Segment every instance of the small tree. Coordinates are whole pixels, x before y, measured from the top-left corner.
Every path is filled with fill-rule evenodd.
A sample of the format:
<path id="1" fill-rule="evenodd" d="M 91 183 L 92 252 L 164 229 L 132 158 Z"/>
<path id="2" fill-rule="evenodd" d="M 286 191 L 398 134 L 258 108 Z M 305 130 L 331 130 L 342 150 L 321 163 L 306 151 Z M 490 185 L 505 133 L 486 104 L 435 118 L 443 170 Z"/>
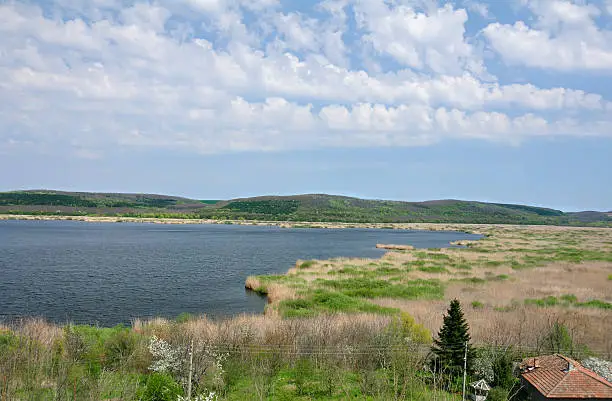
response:
<path id="1" fill-rule="evenodd" d="M 503 352 L 497 356 L 493 362 L 493 369 L 494 379 L 492 384 L 496 387 L 500 387 L 504 389 L 509 390 L 515 385 L 516 380 L 513 374 L 513 366 L 512 355 L 508 352 Z"/>
<path id="2" fill-rule="evenodd" d="M 470 339 L 469 326 L 464 316 L 459 300 L 455 299 L 451 301 L 449 309 L 443 319 L 443 325 L 438 334 L 438 338 L 433 341 L 432 352 L 438 357 L 437 365 L 441 370 L 449 372 L 452 375 L 458 375 L 463 372 L 465 349 L 467 343 L 467 360 L 468 370 L 471 366 L 471 361 L 474 356 L 474 351 L 469 343 Z"/>

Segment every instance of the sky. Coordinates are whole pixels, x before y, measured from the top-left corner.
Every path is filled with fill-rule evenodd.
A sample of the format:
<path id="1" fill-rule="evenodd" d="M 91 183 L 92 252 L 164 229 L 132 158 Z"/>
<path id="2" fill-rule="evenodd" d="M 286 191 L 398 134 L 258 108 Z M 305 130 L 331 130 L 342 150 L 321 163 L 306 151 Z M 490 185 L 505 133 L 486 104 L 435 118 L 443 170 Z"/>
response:
<path id="1" fill-rule="evenodd" d="M 612 210 L 612 0 L 512 0 L 443 2 L 427 0 L 20 0 L 0 0 L 0 190 L 39 189 L 173 194 L 201 199 L 220 199 L 269 194 L 325 193 L 393 200 L 462 199 L 538 205 L 567 210 Z"/>

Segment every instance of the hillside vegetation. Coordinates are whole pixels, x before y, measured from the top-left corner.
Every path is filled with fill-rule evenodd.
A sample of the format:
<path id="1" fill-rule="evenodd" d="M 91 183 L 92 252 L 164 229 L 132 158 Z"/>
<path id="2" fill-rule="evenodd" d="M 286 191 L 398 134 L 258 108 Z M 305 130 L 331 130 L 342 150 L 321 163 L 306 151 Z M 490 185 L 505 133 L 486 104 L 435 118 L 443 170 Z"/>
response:
<path id="1" fill-rule="evenodd" d="M 35 190 L 0 193 L 0 213 L 17 214 L 75 215 L 176 218 L 190 218 L 228 220 L 300 221 L 307 222 L 400 223 L 420 222 L 439 223 L 492 223 L 612 226 L 612 217 L 609 213 L 589 211 L 572 213 L 565 213 L 559 210 L 522 205 L 488 203 L 472 201 L 448 200 L 413 202 L 370 200 L 339 196 L 319 194 L 288 196 L 272 196 L 227 200 L 196 200 L 178 197 L 146 194 L 117 194 L 65 192 Z"/>

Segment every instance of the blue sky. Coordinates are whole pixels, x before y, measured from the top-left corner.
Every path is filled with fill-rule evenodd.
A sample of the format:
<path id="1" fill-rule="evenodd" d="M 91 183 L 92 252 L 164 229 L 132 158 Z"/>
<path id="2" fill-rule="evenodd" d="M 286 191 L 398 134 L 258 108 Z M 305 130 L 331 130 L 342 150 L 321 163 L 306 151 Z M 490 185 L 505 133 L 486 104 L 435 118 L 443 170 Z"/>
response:
<path id="1" fill-rule="evenodd" d="M 612 210 L 612 1 L 525 0 L 439 2 L 424 0 L 159 0 L 147 1 L 95 0 L 0 1 L 0 172 L 0 190 L 39 188 L 98 191 L 153 192 L 211 199 L 267 194 L 332 193 L 384 199 L 417 200 L 452 198 L 533 204 L 569 210 Z"/>

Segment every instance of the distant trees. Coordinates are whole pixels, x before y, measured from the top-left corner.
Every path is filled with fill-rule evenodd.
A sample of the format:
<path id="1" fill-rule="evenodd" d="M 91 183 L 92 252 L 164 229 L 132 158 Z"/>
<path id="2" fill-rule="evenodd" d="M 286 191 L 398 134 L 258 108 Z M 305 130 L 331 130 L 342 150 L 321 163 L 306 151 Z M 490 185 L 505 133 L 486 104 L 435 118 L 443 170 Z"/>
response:
<path id="1" fill-rule="evenodd" d="M 474 355 L 474 351 L 470 344 L 469 326 L 465 318 L 459 301 L 455 299 L 451 301 L 449 309 L 443 319 L 443 324 L 432 347 L 432 351 L 436 356 L 436 368 L 449 373 L 454 376 L 463 373 L 464 359 L 467 345 L 467 365 L 469 371 Z"/>

